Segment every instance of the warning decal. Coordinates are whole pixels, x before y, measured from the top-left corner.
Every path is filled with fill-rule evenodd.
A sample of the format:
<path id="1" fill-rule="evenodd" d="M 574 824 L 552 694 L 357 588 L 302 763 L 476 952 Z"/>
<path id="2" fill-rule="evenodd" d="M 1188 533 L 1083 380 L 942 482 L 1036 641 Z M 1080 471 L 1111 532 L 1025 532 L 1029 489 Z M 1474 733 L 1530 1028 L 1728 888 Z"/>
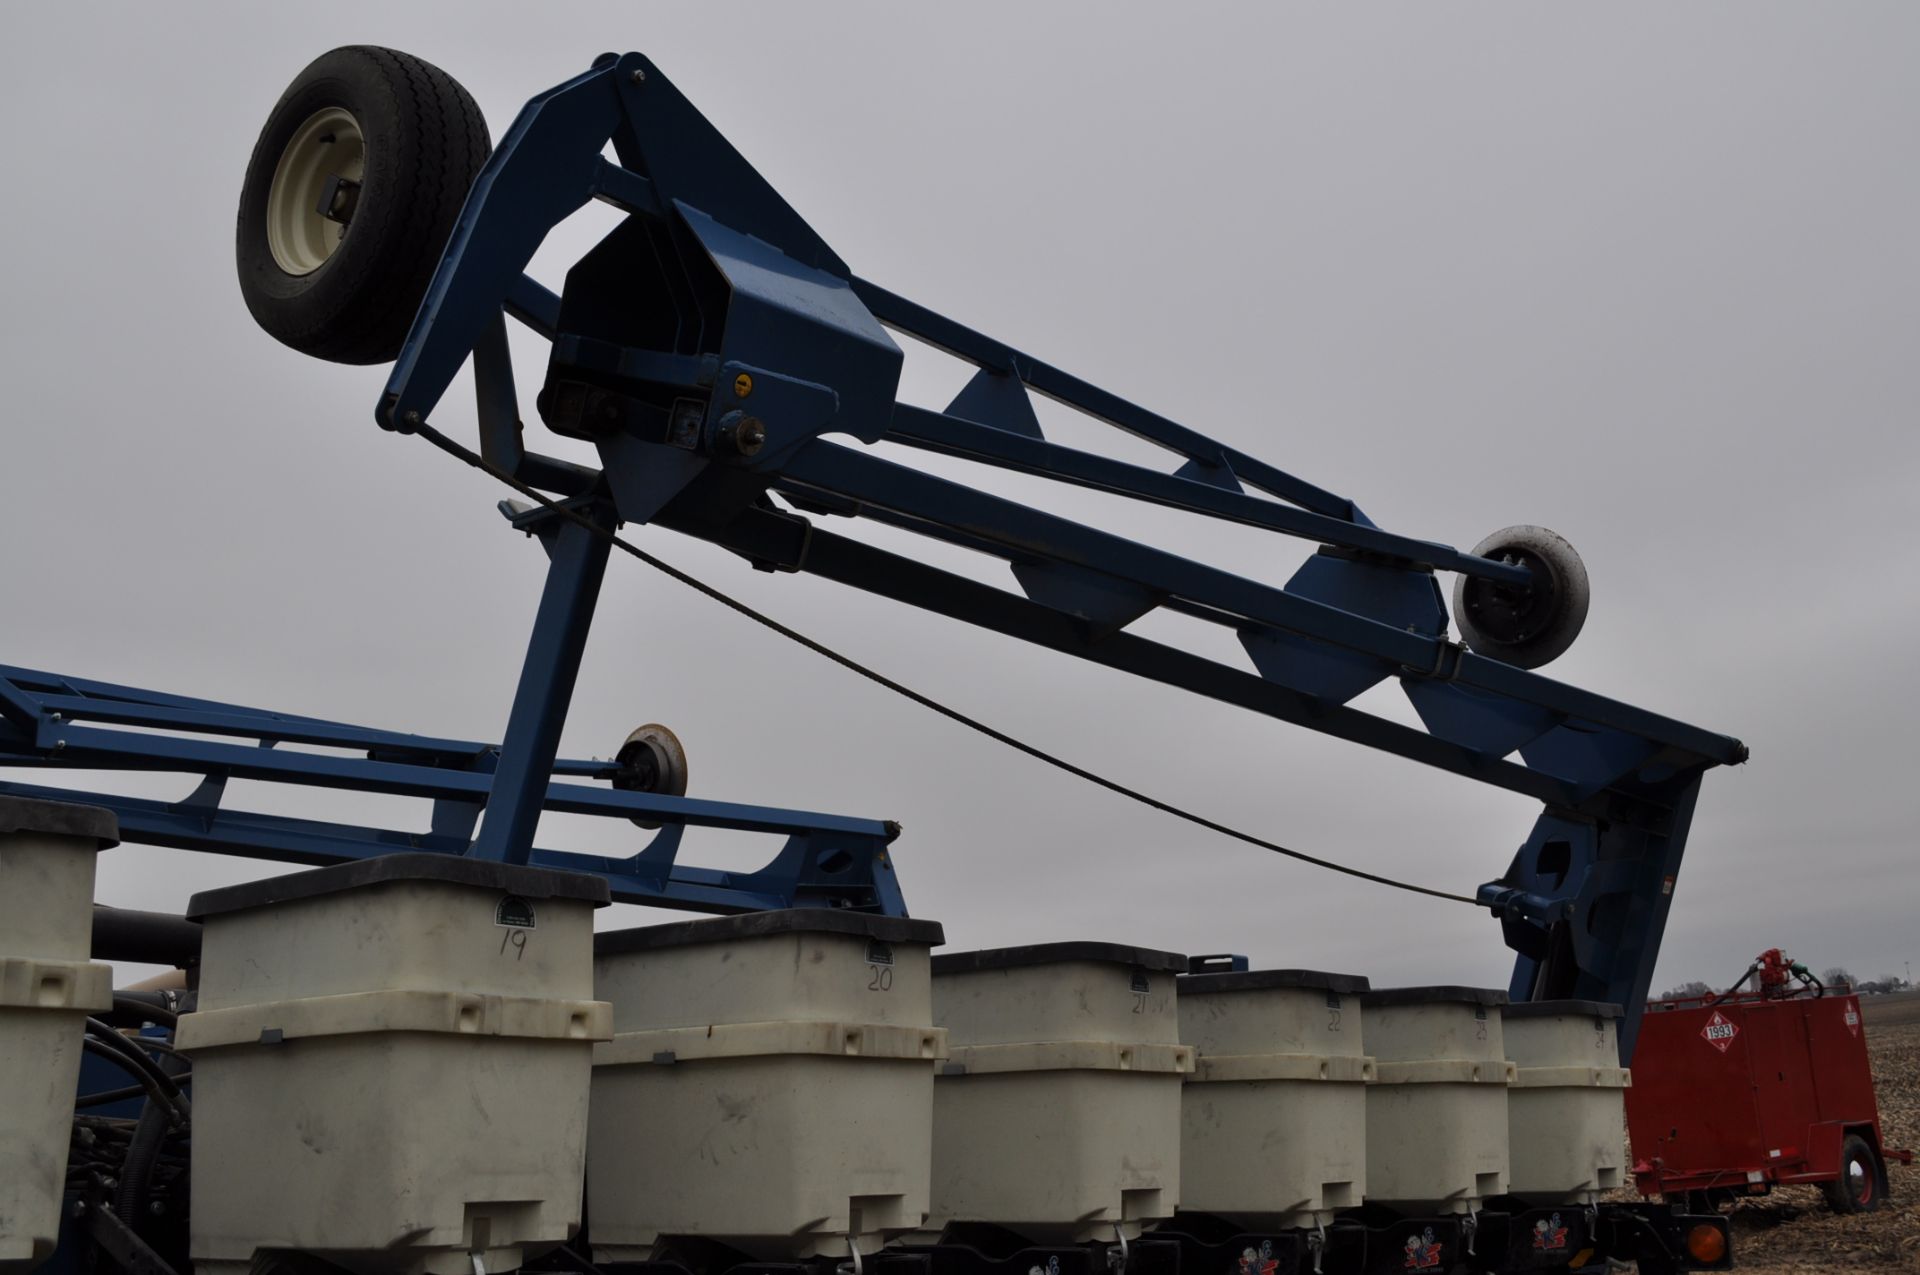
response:
<path id="1" fill-rule="evenodd" d="M 1700 1034 L 1715 1048 L 1722 1053 L 1726 1053 L 1739 1031 L 1738 1026 L 1726 1018 L 1717 1009 L 1711 1016 Z"/>

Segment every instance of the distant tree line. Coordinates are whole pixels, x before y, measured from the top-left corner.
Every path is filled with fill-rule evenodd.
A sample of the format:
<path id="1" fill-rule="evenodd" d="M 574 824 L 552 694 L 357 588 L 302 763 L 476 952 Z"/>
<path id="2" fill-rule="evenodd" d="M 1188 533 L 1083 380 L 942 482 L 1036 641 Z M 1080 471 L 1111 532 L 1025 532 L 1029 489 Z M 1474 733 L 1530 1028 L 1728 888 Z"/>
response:
<path id="1" fill-rule="evenodd" d="M 1912 990 L 1912 984 L 1900 976 L 1888 975 L 1877 979 L 1860 982 L 1854 985 L 1854 990 L 1863 994 L 1883 994 Z"/>
<path id="2" fill-rule="evenodd" d="M 1823 972 L 1820 977 L 1823 984 L 1829 987 L 1844 985 L 1861 994 L 1883 994 L 1911 990 L 1912 984 L 1904 978 L 1891 974 L 1869 980 L 1856 980 L 1845 967 L 1834 967 Z"/>
<path id="3" fill-rule="evenodd" d="M 1845 967 L 1831 967 L 1820 975 L 1821 984 L 1831 989 L 1845 987 L 1862 994 L 1874 995 L 1912 990 L 1912 985 L 1907 979 L 1894 975 L 1887 975 L 1873 980 L 1857 981 Z M 1723 990 L 1703 981 L 1695 980 L 1680 984 L 1664 993 L 1660 999 L 1692 999 L 1711 998 Z"/>

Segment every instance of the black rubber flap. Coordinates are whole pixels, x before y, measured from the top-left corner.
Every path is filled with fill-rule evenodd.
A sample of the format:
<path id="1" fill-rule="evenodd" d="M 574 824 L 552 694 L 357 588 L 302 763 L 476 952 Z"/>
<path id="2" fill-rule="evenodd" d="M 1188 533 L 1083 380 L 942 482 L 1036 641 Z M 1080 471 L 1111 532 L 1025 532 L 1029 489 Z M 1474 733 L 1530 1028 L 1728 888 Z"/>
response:
<path id="1" fill-rule="evenodd" d="M 611 955 L 796 933 L 824 933 L 848 935 L 891 943 L 922 944 L 931 947 L 945 942 L 940 922 L 821 907 L 805 907 L 740 914 L 598 933 L 595 937 L 595 955 Z"/>
<path id="2" fill-rule="evenodd" d="M 1094 942 L 1062 942 L 1055 943 L 935 955 L 931 966 L 935 976 L 1073 962 L 1109 963 L 1155 971 L 1183 972 L 1189 967 L 1186 955 L 1117 944 Z"/>
<path id="3" fill-rule="evenodd" d="M 579 900 L 603 907 L 610 902 L 609 886 L 602 877 L 547 868 L 515 865 L 448 854 L 406 851 L 197 893 L 189 901 L 187 916 L 190 920 L 342 892 L 388 882 L 425 881 L 467 885 L 535 899 Z"/>
<path id="4" fill-rule="evenodd" d="M 1178 981 L 1179 995 L 1183 998 L 1197 995 L 1220 994 L 1273 989 L 1301 989 L 1323 991 L 1344 995 L 1366 993 L 1371 986 L 1367 977 L 1310 970 L 1261 970 L 1257 971 L 1234 971 L 1185 975 Z"/>
<path id="5" fill-rule="evenodd" d="M 34 833 L 93 839 L 101 850 L 119 844 L 117 817 L 111 810 L 96 806 L 11 796 L 0 796 L 0 833 Z"/>
<path id="6" fill-rule="evenodd" d="M 1559 1016 L 1585 1016 L 1606 1019 L 1623 1019 L 1624 1011 L 1620 1005 L 1586 1000 L 1568 999 L 1510 1003 L 1503 1013 L 1504 1019 L 1537 1018 Z"/>
<path id="7" fill-rule="evenodd" d="M 1391 988 L 1371 991 L 1362 996 L 1362 1008 L 1458 1003 L 1485 1006 L 1505 1006 L 1509 1004 L 1509 997 L 1505 990 L 1443 985 L 1443 986 Z"/>

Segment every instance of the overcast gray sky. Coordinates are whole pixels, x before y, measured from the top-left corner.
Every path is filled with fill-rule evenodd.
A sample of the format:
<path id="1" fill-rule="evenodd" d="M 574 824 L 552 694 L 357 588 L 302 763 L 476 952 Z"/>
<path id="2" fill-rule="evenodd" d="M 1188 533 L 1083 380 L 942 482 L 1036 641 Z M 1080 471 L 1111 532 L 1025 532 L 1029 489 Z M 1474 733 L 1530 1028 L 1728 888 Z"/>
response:
<path id="1" fill-rule="evenodd" d="M 334 5 L 323 16 L 278 6 L 11 6 L 0 20 L 0 94 L 10 129 L 0 336 L 8 412 L 0 510 L 0 661 L 394 728 L 496 739 L 504 723 L 545 560 L 498 519 L 491 481 L 371 422 L 384 371 L 308 361 L 255 329 L 232 268 L 233 208 L 255 132 L 288 79 L 333 44 L 387 43 L 437 62 L 474 92 L 498 137 L 523 101 L 610 50 L 645 50 L 859 273 L 1356 500 L 1384 527 L 1463 545 L 1516 521 L 1551 525 L 1579 546 L 1594 580 L 1592 617 L 1554 676 L 1748 740 L 1752 763 L 1707 777 L 1656 983 L 1731 979 L 1764 946 L 1871 977 L 1917 958 L 1915 675 L 1920 172 L 1915 163 L 1920 7 L 1893 5 L 1083 7 Z M 566 735 L 568 753 L 607 755 L 637 722 L 667 721 L 688 745 L 696 794 L 902 820 L 896 859 L 914 912 L 943 920 L 955 946 L 1098 937 L 1369 974 L 1377 982 L 1504 982 L 1510 960 L 1486 914 L 1334 877 L 1198 831 L 1029 762 L 826 664 L 630 561 L 614 561 Z M 1459 891 L 1499 875 L 1535 816 L 1525 799 L 800 577 L 760 575 L 707 546 L 638 528 L 639 542 L 864 661 L 1092 768 L 1309 851 Z M 1100 498 L 1001 481 L 998 488 L 1278 584 L 1310 546 L 1164 513 L 1126 519 Z M 128 846 L 102 857 L 101 900 L 178 909 L 193 890 L 284 868 Z M 235 805 L 425 826 L 417 804 L 234 785 Z M 613 217 L 594 208 L 550 239 L 534 271 L 552 283 Z M 967 371 L 910 350 L 904 398 L 939 406 Z M 689 838 L 686 860 L 746 867 L 771 846 Z M 617 847 L 625 833 L 551 821 L 542 840 Z M 994 565 L 936 552 L 933 559 L 1008 585 Z M 128 791 L 180 796 L 184 782 L 134 777 Z M 1391 683 L 1360 704 L 1405 717 Z M 436 417 L 466 430 L 464 389 Z M 522 385 L 538 384 L 539 351 L 525 343 Z M 1095 437 L 1046 415 L 1064 442 Z"/>

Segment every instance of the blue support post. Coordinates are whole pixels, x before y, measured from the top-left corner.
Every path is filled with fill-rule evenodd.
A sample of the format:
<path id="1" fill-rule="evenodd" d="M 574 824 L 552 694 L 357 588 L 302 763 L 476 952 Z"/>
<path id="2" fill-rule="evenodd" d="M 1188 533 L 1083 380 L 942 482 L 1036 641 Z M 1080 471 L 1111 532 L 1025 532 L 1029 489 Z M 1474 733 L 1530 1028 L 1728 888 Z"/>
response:
<path id="1" fill-rule="evenodd" d="M 480 834 L 469 852 L 474 858 L 527 864 L 610 551 L 610 541 L 569 520 L 553 519 L 536 528 L 550 556 L 549 570 L 522 670 Z"/>

